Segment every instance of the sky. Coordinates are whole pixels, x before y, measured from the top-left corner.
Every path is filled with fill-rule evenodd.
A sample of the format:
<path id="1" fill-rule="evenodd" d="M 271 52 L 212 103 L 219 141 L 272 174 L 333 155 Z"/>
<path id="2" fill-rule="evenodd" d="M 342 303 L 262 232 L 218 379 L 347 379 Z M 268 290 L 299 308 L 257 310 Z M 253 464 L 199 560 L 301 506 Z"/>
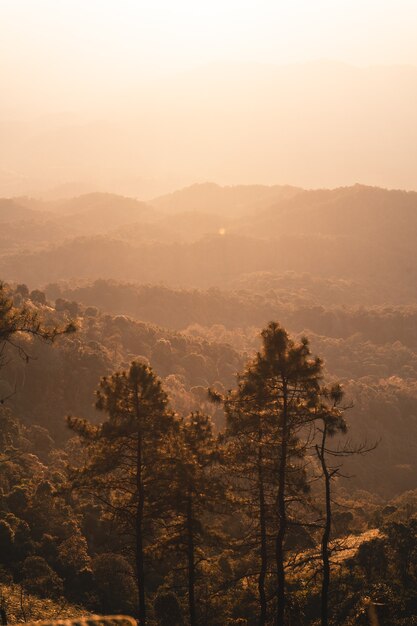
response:
<path id="1" fill-rule="evenodd" d="M 0 70 L 7 83 L 10 103 L 18 108 L 30 99 L 37 108 L 82 107 L 95 99 L 91 96 L 128 88 L 140 81 L 214 62 L 225 61 L 270 63 L 275 64 L 300 63 L 325 59 L 363 66 L 371 64 L 417 64 L 417 47 L 414 42 L 417 29 L 417 2 L 413 0 L 212 0 L 0 0 L 0 21 L 3 27 L 0 42 Z"/>
<path id="2" fill-rule="evenodd" d="M 0 0 L 0 78 L 4 89 L 0 104 L 0 194 L 20 187 L 8 180 L 26 180 L 28 190 L 73 179 L 105 182 L 116 168 L 118 180 L 125 175 L 131 179 L 139 169 L 145 179 L 163 178 L 184 183 L 215 178 L 222 182 L 285 182 L 310 186 L 346 184 L 356 181 L 417 189 L 417 177 L 411 168 L 416 142 L 414 104 L 417 87 L 417 0 L 407 0 L 131 0 Z M 347 156 L 333 152 L 344 141 Z M 381 137 L 387 153 L 383 163 L 379 143 Z M 314 152 L 318 141 L 323 144 L 320 154 Z"/>

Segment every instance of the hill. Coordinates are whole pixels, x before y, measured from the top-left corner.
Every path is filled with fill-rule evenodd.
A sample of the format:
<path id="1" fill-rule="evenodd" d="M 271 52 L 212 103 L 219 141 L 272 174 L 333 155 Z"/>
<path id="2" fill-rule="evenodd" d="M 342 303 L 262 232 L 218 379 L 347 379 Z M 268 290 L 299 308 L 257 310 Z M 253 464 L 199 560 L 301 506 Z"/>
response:
<path id="1" fill-rule="evenodd" d="M 283 188 L 243 187 L 222 188 L 215 185 L 197 185 L 160 200 L 160 208 L 150 207 L 133 199 L 119 197 L 109 194 L 92 194 L 56 204 L 54 216 L 45 221 L 44 237 L 40 239 L 30 220 L 19 220 L 19 230 L 6 223 L 3 236 L 7 242 L 0 257 L 0 272 L 8 279 L 40 286 L 48 282 L 64 279 L 111 279 L 163 283 L 177 287 L 206 288 L 212 286 L 229 288 L 266 275 L 309 275 L 313 281 L 355 285 L 356 303 L 379 304 L 408 304 L 417 302 L 417 269 L 415 246 L 417 231 L 417 193 L 358 186 L 328 190 L 298 190 Z M 345 290 L 349 303 L 353 296 Z"/>
<path id="2" fill-rule="evenodd" d="M 396 532 L 413 532 L 411 516 L 416 510 L 417 446 L 417 351 L 415 334 L 406 330 L 415 327 L 416 309 L 302 307 L 279 300 L 273 290 L 260 297 L 253 292 L 224 293 L 217 289 L 187 292 L 98 281 L 79 289 L 50 284 L 47 295 L 55 297 L 55 304 L 47 303 L 39 291 L 30 292 L 21 284 L 11 291 L 15 303 L 41 315 L 45 324 L 63 325 L 70 316 L 78 326 L 77 333 L 60 337 L 52 346 L 18 335 L 16 345 L 6 346 L 3 353 L 8 367 L 1 368 L 0 397 L 8 397 L 8 409 L 0 407 L 0 431 L 13 446 L 2 448 L 1 478 L 3 491 L 0 515 L 1 560 L 23 593 L 23 611 L 37 615 L 38 600 L 29 594 L 36 587 L 41 595 L 66 597 L 63 606 L 74 616 L 71 602 L 78 602 L 90 610 L 110 606 L 132 614 L 136 608 L 130 552 L 124 549 L 124 533 L 114 533 L 113 509 L 106 513 L 107 500 L 95 499 L 88 489 L 76 495 L 67 488 L 73 462 L 82 467 L 86 460 L 77 438 L 72 438 L 65 420 L 68 413 L 82 420 L 75 420 L 95 445 L 102 439 L 92 435 L 104 416 L 93 407 L 94 393 L 101 377 L 116 370 L 126 370 L 132 360 L 151 365 L 159 376 L 172 408 L 182 416 L 202 411 L 212 416 L 217 432 L 225 426 L 223 410 L 208 402 L 207 387 L 222 393 L 235 386 L 235 376 L 259 347 L 259 327 L 236 325 L 279 305 L 275 311 L 300 339 L 304 324 L 315 324 L 316 333 L 304 327 L 311 341 L 312 351 L 324 357 L 326 381 L 340 380 L 352 407 L 348 412 L 350 442 L 379 443 L 367 459 L 360 455 L 345 460 L 342 471 L 351 477 L 347 484 L 339 478 L 332 487 L 340 509 L 334 512 L 333 545 L 343 550 L 346 542 L 353 548 L 341 566 L 350 568 L 353 561 L 367 565 L 366 555 L 375 540 L 383 542 L 392 563 L 396 563 Z M 178 332 L 120 314 L 111 314 L 75 301 L 76 296 L 125 309 L 136 302 L 149 318 L 164 315 L 187 322 L 187 311 L 192 310 L 197 322 Z M 313 473 L 307 504 L 308 512 L 315 509 L 310 502 L 320 502 L 322 485 L 315 481 L 315 452 L 307 457 Z M 298 537 L 305 549 L 318 545 L 318 539 L 308 532 Z M 223 308 L 229 327 L 214 322 Z M 156 577 L 151 596 L 153 604 L 160 584 Z M 16 347 L 30 356 L 28 364 L 20 357 Z M 229 524 L 233 537 L 240 530 L 235 522 Z M 56 611 L 56 604 L 48 600 L 46 610 Z"/>
<path id="3" fill-rule="evenodd" d="M 280 185 L 269 186 L 261 185 L 251 185 L 221 186 L 214 183 L 199 183 L 176 191 L 157 198 L 151 201 L 152 205 L 161 210 L 172 213 L 177 213 L 187 211 L 193 211 L 202 213 L 215 211 L 226 217 L 242 215 L 257 208 L 265 208 L 281 200 L 290 198 L 298 194 L 301 190 L 295 187 Z"/>
<path id="4" fill-rule="evenodd" d="M 169 394 L 174 408 L 185 413 L 203 406 L 213 414 L 213 408 L 209 409 L 207 387 L 215 385 L 222 389 L 233 384 L 235 374 L 243 365 L 243 355 L 228 344 L 186 335 L 121 315 L 110 315 L 93 307 L 85 307 L 63 299 L 57 299 L 55 308 L 32 302 L 30 296 L 26 301 L 30 307 L 35 307 L 46 321 L 62 323 L 71 316 L 77 322 L 78 330 L 77 334 L 62 338 L 53 347 L 40 343 L 26 342 L 25 346 L 30 352 L 31 360 L 26 368 L 24 362 L 11 352 L 10 360 L 0 379 L 0 396 L 11 396 L 9 403 L 16 416 L 26 424 L 37 424 L 48 429 L 54 440 L 62 444 L 69 436 L 65 423 L 65 416 L 69 414 L 77 415 L 98 421 L 99 415 L 94 407 L 94 394 L 101 377 L 118 368 L 127 368 L 132 360 L 137 359 L 151 364 L 162 378 Z"/>
<path id="5" fill-rule="evenodd" d="M 197 291 L 177 291 L 159 287 L 145 287 L 99 281 L 92 285 L 72 289 L 50 284 L 47 291 L 49 298 L 55 298 L 55 307 L 43 305 L 40 310 L 45 319 L 76 319 L 79 329 L 76 335 L 63 338 L 53 347 L 37 344 L 29 346 L 32 359 L 27 367 L 18 359 L 13 359 L 1 378 L 1 395 L 11 396 L 9 403 L 17 416 L 26 424 L 37 424 L 47 429 L 55 441 L 61 444 L 68 437 L 63 418 L 69 413 L 97 421 L 99 417 L 93 406 L 94 392 L 101 377 L 118 368 L 126 368 L 133 359 L 148 361 L 161 377 L 174 408 L 182 413 L 203 408 L 211 414 L 220 428 L 223 423 L 224 415 L 208 403 L 207 388 L 227 389 L 234 385 L 236 373 L 241 370 L 248 357 L 259 349 L 259 332 L 271 319 L 278 320 L 296 336 L 308 335 L 313 351 L 324 359 L 326 376 L 341 382 L 353 407 L 349 414 L 349 421 L 357 441 L 380 442 L 370 461 L 358 457 L 347 465 L 355 477 L 351 482 L 353 486 L 391 497 L 413 487 L 417 476 L 416 424 L 414 417 L 417 410 L 417 337 L 415 332 L 417 309 L 412 307 L 328 308 L 281 301 L 278 294 L 270 293 L 260 299 L 250 292 L 224 293 L 219 290 Z"/>
<path id="6" fill-rule="evenodd" d="M 390 238 L 395 239 L 403 237 L 408 233 L 409 238 L 415 235 L 417 227 L 417 193 L 398 190 L 390 190 L 360 185 L 329 190 L 305 190 L 290 198 L 283 199 L 261 212 L 247 218 L 247 225 L 242 228 L 245 233 L 269 238 L 273 232 L 284 231 L 289 235 L 302 234 L 333 236 L 343 235 L 360 239 L 380 238 L 386 241 Z"/>
<path id="7" fill-rule="evenodd" d="M 18 201 L 13 199 L 0 198 L 0 222 L 14 222 L 22 220 L 29 220 L 37 217 L 37 213 L 26 207 Z"/>
<path id="8" fill-rule="evenodd" d="M 66 598 L 54 599 L 46 597 L 40 597 L 31 593 L 23 592 L 20 585 L 12 584 L 8 585 L 2 585 L 2 597 L 5 603 L 7 614 L 9 624 L 20 624 L 30 621 L 30 622 L 60 620 L 81 618 L 91 614 L 85 608 L 72 604 Z"/>

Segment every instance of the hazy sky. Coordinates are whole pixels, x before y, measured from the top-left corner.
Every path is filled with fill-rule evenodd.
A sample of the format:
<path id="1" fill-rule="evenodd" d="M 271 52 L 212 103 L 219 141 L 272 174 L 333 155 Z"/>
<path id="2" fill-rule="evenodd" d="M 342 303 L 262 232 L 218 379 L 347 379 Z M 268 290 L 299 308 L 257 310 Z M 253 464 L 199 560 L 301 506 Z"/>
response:
<path id="1" fill-rule="evenodd" d="M 7 84 L 8 99 L 12 108 L 31 100 L 35 110 L 84 106 L 98 95 L 129 87 L 144 78 L 221 60 L 262 62 L 282 64 L 328 59 L 359 65 L 376 64 L 417 64 L 417 0 L 149 0 L 0 0 L 0 67 L 3 85 Z"/>
<path id="2" fill-rule="evenodd" d="M 0 0 L 0 77 L 3 91 L 0 101 L 0 195 L 16 195 L 76 182 L 93 189 L 114 190 L 140 195 L 209 179 L 228 184 L 245 182 L 288 183 L 306 186 L 334 186 L 356 182 L 417 189 L 417 44 L 417 0 L 91 0 Z"/>

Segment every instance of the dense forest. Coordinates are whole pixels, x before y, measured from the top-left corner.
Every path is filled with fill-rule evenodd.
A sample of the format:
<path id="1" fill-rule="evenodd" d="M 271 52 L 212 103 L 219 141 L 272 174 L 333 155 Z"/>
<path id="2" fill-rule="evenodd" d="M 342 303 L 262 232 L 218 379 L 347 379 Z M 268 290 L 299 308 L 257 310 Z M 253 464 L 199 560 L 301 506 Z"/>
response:
<path id="1" fill-rule="evenodd" d="M 415 241 L 417 230 L 417 193 L 358 186 L 327 190 L 253 186 L 227 187 L 204 183 L 146 202 L 110 194 L 91 194 L 54 202 L 24 197 L 0 200 L 0 358 L 0 606 L 10 623 L 58 615 L 75 616 L 84 613 L 126 613 L 151 626 L 359 625 L 402 626 L 417 623 L 417 308 Z"/>

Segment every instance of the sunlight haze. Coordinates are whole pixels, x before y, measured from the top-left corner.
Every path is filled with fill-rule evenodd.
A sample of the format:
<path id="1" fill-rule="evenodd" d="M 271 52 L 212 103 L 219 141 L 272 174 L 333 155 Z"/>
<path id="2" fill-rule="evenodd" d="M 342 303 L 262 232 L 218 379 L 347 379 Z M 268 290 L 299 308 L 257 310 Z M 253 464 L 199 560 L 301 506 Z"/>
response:
<path id="1" fill-rule="evenodd" d="M 417 626 L 417 0 L 0 0 L 0 581 L 0 626 Z"/>
<path id="2" fill-rule="evenodd" d="M 0 107 L 0 132 L 3 140 L 0 156 L 0 186 L 4 194 L 22 191 L 33 193 L 76 180 L 84 185 L 143 196 L 197 181 L 287 183 L 309 186 L 332 186 L 357 182 L 417 189 L 417 177 L 410 165 L 398 171 L 399 162 L 417 157 L 411 126 L 416 116 L 414 104 L 417 91 L 416 2 L 404 0 L 397 2 L 300 0 L 290 1 L 196 1 L 72 0 L 3 0 L 0 4 L 0 70 L 5 88 Z M 367 147 L 357 152 L 357 145 L 363 141 Z M 393 127 L 399 132 L 392 138 Z"/>

